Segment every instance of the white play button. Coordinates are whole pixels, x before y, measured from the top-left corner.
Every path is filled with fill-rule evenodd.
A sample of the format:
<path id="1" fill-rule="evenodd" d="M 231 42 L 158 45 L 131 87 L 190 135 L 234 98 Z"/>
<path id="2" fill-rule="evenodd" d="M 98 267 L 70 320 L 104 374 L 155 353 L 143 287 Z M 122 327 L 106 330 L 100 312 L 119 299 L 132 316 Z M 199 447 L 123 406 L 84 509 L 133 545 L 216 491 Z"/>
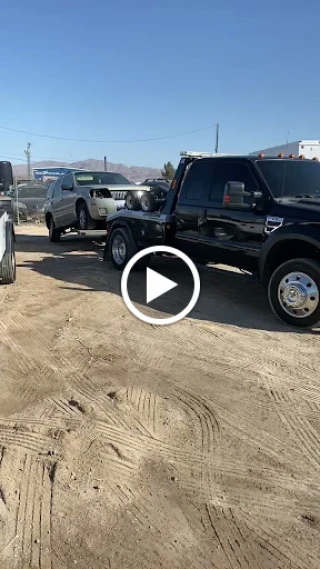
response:
<path id="1" fill-rule="evenodd" d="M 121 279 L 121 291 L 124 302 L 131 313 L 139 319 L 148 324 L 161 326 L 166 325 L 173 324 L 186 317 L 195 306 L 198 300 L 200 292 L 200 278 L 196 267 L 189 257 L 184 253 L 170 246 L 162 245 L 157 245 L 142 250 L 135 254 L 129 261 L 125 267 Z M 153 254 L 163 254 L 173 256 L 179 259 L 187 266 L 189 274 L 192 282 L 190 288 L 190 295 L 183 309 L 173 315 L 170 308 L 177 305 L 171 299 L 169 312 L 170 316 L 157 318 L 148 313 L 144 313 L 141 306 L 136 306 L 134 302 L 130 298 L 128 290 L 128 281 L 131 271 L 137 262 L 138 262 L 145 256 L 155 255 Z M 178 283 L 147 267 L 145 277 L 146 295 L 143 294 L 143 302 L 150 303 L 178 286 Z M 177 291 L 182 294 L 183 299 L 183 283 Z M 164 306 L 160 310 L 160 312 L 166 311 Z M 147 309 L 152 311 L 154 309 L 148 306 Z M 143 288 L 140 280 L 139 288 Z M 162 302 L 165 304 L 165 298 Z"/>
<path id="2" fill-rule="evenodd" d="M 177 283 L 167 278 L 155 271 L 147 267 L 146 282 L 146 300 L 147 304 L 158 298 L 167 292 L 179 285 Z"/>

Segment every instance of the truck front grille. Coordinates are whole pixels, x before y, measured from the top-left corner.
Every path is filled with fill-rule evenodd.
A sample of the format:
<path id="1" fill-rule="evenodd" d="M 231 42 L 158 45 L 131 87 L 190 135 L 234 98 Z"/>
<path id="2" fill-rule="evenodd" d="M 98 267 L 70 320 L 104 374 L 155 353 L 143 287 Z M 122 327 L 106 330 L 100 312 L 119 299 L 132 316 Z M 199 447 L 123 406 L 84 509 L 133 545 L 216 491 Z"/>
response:
<path id="1" fill-rule="evenodd" d="M 128 191 L 111 191 L 111 195 L 114 200 L 124 200 L 126 198 L 127 192 Z"/>

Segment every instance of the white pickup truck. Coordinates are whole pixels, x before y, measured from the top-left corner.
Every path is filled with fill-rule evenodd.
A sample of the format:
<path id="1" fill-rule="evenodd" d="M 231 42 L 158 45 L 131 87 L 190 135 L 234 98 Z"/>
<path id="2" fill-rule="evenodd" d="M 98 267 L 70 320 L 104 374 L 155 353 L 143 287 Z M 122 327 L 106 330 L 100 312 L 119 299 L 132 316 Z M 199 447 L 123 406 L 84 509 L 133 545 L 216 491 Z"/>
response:
<path id="1" fill-rule="evenodd" d="M 0 198 L 0 284 L 10 284 L 16 281 L 16 268 L 15 249 L 14 244 L 15 240 L 14 227 L 11 217 L 3 206 L 6 205 Z"/>

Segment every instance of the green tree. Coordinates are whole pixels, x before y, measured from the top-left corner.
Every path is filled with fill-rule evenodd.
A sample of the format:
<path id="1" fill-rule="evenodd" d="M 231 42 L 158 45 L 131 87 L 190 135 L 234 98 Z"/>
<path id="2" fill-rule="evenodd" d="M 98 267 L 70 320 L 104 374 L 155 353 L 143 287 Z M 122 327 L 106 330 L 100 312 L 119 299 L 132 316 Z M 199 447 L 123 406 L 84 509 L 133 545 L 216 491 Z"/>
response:
<path id="1" fill-rule="evenodd" d="M 161 172 L 163 177 L 167 179 L 172 180 L 174 176 L 175 172 L 175 168 L 173 166 L 171 162 L 168 162 L 164 164 L 164 167 L 162 171 Z"/>

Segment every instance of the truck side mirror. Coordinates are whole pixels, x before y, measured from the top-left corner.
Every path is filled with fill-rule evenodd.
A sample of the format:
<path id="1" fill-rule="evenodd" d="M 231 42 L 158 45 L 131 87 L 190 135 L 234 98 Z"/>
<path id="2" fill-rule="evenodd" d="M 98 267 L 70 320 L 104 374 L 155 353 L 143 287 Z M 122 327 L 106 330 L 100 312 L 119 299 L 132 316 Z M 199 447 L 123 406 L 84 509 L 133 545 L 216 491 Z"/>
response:
<path id="1" fill-rule="evenodd" d="M 258 191 L 254 192 L 247 192 L 245 189 L 245 185 L 243 182 L 233 181 L 228 181 L 225 186 L 223 200 L 223 207 L 231 209 L 252 209 L 256 204 L 262 197 L 262 193 Z M 250 198 L 249 203 L 244 203 L 244 198 Z"/>

